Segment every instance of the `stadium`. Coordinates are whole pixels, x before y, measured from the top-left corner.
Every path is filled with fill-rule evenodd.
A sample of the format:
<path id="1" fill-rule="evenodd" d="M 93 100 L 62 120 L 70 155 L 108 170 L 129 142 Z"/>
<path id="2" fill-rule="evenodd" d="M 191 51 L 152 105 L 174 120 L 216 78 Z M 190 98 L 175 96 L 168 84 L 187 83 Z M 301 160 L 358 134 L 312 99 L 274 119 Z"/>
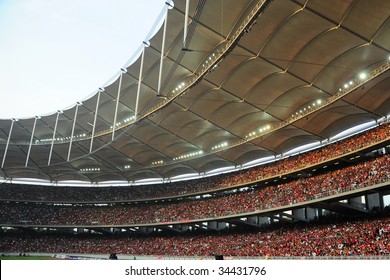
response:
<path id="1" fill-rule="evenodd" d="M 156 23 L 159 27 L 157 32 L 144 40 L 129 64 L 118 70 L 110 84 L 99 87 L 93 95 L 69 108 L 48 115 L 22 119 L 0 119 L 0 236 L 0 254 L 7 255 L 55 256 L 59 258 L 104 259 L 115 255 L 122 259 L 244 259 L 278 258 L 287 259 L 388 259 L 390 255 L 390 101 L 390 2 L 383 0 L 213 0 L 167 1 Z"/>

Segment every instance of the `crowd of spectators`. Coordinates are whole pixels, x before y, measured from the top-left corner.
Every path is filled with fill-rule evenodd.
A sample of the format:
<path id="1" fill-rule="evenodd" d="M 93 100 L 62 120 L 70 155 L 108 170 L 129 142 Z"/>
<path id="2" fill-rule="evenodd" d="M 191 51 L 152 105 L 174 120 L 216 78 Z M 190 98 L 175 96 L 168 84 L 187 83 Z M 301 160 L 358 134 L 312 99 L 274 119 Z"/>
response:
<path id="1" fill-rule="evenodd" d="M 126 236 L 68 235 L 44 234 L 25 234 L 5 233 L 1 234 L 0 252 L 19 252 L 85 254 L 104 254 L 114 251 L 120 254 L 132 255 L 191 256 L 213 256 L 218 255 L 239 257 L 240 256 L 280 256 L 284 257 L 297 256 L 317 257 L 322 256 L 390 256 L 390 217 L 365 218 L 334 223 L 315 223 L 304 226 L 300 225 L 290 226 L 285 225 L 254 232 L 233 231 L 218 233 L 195 233 L 184 235 Z"/>
<path id="2" fill-rule="evenodd" d="M 371 160 L 347 167 L 311 177 L 301 178 L 287 183 L 259 188 L 253 188 L 244 192 L 232 193 L 222 196 L 213 198 L 193 200 L 184 200 L 180 202 L 141 204 L 137 205 L 91 206 L 75 206 L 53 205 L 30 203 L 0 203 L 0 224 L 62 225 L 110 225 L 143 224 L 184 221 L 229 216 L 229 215 L 247 213 L 279 207 L 329 196 L 390 181 L 390 153 Z"/>
<path id="3" fill-rule="evenodd" d="M 388 139 L 390 135 L 390 127 L 388 123 L 361 134 L 311 152 L 292 157 L 273 163 L 237 172 L 197 180 L 149 186 L 95 188 L 51 187 L 4 184 L 0 186 L 0 224 L 45 225 L 70 225 L 76 227 L 86 225 L 114 225 L 162 223 L 221 217 L 270 209 L 342 193 L 389 181 L 390 177 L 390 155 L 386 154 L 365 162 L 314 176 L 300 178 L 290 182 L 255 188 L 249 188 L 244 192 L 231 193 L 211 198 L 185 200 L 167 203 L 128 204 L 109 206 L 40 204 L 19 202 L 6 202 L 6 200 L 64 201 L 107 201 L 132 200 L 199 192 L 247 183 L 277 176 L 321 163 Z M 190 233 L 182 235 L 124 236 L 86 235 L 63 235 L 43 233 L 27 234 L 1 233 L 0 252 L 28 252 L 106 254 L 113 251 L 119 254 L 135 255 L 210 256 L 218 255 L 232 256 L 352 256 L 390 255 L 390 219 L 388 213 L 381 217 L 332 223 L 315 223 L 305 226 L 281 226 L 254 232 L 229 231 L 211 234 L 205 233 Z"/>
<path id="4" fill-rule="evenodd" d="M 90 201 L 125 201 L 177 196 L 179 195 L 203 192 L 235 186 L 276 177 L 322 163 L 358 150 L 390 139 L 390 123 L 385 123 L 377 127 L 357 135 L 318 149 L 271 163 L 227 174 L 225 174 L 193 180 L 151 185 L 119 187 L 68 187 L 46 186 L 35 186 L 11 184 L 0 184 L 0 200 L 43 201 L 79 201 L 83 202 Z"/>

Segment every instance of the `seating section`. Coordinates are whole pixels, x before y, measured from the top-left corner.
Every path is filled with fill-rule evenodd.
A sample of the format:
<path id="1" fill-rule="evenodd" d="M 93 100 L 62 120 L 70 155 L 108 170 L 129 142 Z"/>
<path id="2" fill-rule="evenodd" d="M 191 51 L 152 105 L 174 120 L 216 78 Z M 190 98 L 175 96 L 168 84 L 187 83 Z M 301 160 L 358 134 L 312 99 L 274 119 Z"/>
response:
<path id="1" fill-rule="evenodd" d="M 251 212 L 279 207 L 329 196 L 390 181 L 390 155 L 386 154 L 372 160 L 316 176 L 299 179 L 291 182 L 233 194 L 215 198 L 191 200 L 175 203 L 162 203 L 135 205 L 118 205 L 106 207 L 88 206 L 60 206 L 30 203 L 31 204 L 17 203 L 0 203 L 0 224 L 59 225 L 90 225 L 94 224 L 105 225 L 143 224 L 182 221 L 219 217 Z"/>
<path id="2" fill-rule="evenodd" d="M 115 251 L 117 254 L 136 255 L 193 256 L 211 256 L 218 255 L 239 257 L 240 256 L 306 256 L 310 257 L 327 256 L 388 256 L 390 252 L 390 227 L 389 208 L 383 217 L 339 222 L 335 221 L 304 226 L 286 226 L 255 232 L 232 232 L 213 234 L 194 234 L 174 236 L 93 236 L 42 234 L 5 234 L 1 235 L 0 252 L 35 252 L 101 254 L 107 254 Z"/>
<path id="3" fill-rule="evenodd" d="M 288 173 L 319 164 L 355 151 L 390 139 L 390 123 L 384 123 L 384 124 L 355 136 L 343 140 L 319 149 L 281 160 L 276 162 L 247 169 L 232 173 L 219 175 L 195 180 L 153 185 L 122 187 L 65 187 L 43 186 L 34 186 L 10 184 L 0 184 L 0 200 L 19 200 L 48 201 L 122 201 L 137 200 L 175 196 L 200 192 L 205 192 L 209 190 L 220 189 L 280 176 Z"/>

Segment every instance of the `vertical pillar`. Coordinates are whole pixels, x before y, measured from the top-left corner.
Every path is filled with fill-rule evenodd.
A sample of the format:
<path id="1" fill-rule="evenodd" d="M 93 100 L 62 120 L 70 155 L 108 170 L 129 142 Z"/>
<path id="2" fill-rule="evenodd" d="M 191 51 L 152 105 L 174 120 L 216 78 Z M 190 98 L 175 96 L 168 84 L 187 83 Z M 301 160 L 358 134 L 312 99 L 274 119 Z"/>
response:
<path id="1" fill-rule="evenodd" d="M 51 161 L 52 153 L 54 145 L 55 138 L 56 134 L 57 127 L 60 113 L 62 113 L 62 111 L 57 111 L 57 114 L 54 128 L 53 133 L 51 145 L 49 155 L 48 161 L 48 165 L 50 165 Z"/>
<path id="2" fill-rule="evenodd" d="M 182 225 L 178 224 L 180 225 L 173 225 L 173 228 L 178 230 L 184 232 L 188 231 L 189 227 L 188 225 Z"/>
<path id="3" fill-rule="evenodd" d="M 210 221 L 207 223 L 209 228 L 217 230 L 215 229 L 218 229 L 217 224 L 217 222 L 216 221 Z"/>
<path id="4" fill-rule="evenodd" d="M 306 213 L 305 208 L 299 208 L 301 209 L 296 209 L 292 210 L 292 214 L 293 218 L 295 218 L 301 220 L 306 220 Z"/>
<path id="5" fill-rule="evenodd" d="M 227 223 L 225 222 L 211 221 L 209 222 L 208 222 L 207 226 L 212 229 L 217 230 L 226 229 L 227 227 Z"/>
<path id="6" fill-rule="evenodd" d="M 359 197 L 357 197 L 348 199 L 348 204 L 349 204 L 353 207 L 361 209 L 364 208 L 365 204 L 364 205 L 363 200 L 361 196 Z"/>
<path id="7" fill-rule="evenodd" d="M 167 5 L 165 15 L 163 33 L 163 37 L 162 42 L 160 59 L 159 74 L 158 81 L 157 96 L 161 96 L 162 95 L 161 90 L 161 86 L 162 72 L 164 56 L 165 41 L 166 35 L 167 22 L 168 10 Z M 168 3 L 167 4 L 168 6 Z"/>
<path id="8" fill-rule="evenodd" d="M 140 227 L 139 230 L 145 233 L 150 233 L 154 231 L 154 228 L 150 227 Z"/>
<path id="9" fill-rule="evenodd" d="M 253 217 L 248 217 L 247 220 L 248 222 L 259 226 L 259 227 L 263 225 L 269 224 L 269 219 L 268 217 L 258 216 L 251 216 Z"/>
<path id="10" fill-rule="evenodd" d="M 228 226 L 229 225 L 225 222 L 217 222 L 217 229 L 218 229 L 222 230 L 227 228 Z"/>
<path id="11" fill-rule="evenodd" d="M 253 217 L 248 217 L 247 220 L 248 223 L 256 224 L 257 226 L 258 222 L 258 217 L 256 216 L 251 216 Z"/>
<path id="12" fill-rule="evenodd" d="M 115 111 L 114 116 L 114 120 L 112 134 L 112 141 L 114 141 L 115 132 L 117 124 L 117 117 L 118 107 L 119 103 L 120 95 L 122 80 L 123 72 L 121 72 L 119 80 L 118 90 L 117 95 Z"/>
<path id="13" fill-rule="evenodd" d="M 264 225 L 268 225 L 270 224 L 270 220 L 269 217 L 258 217 L 258 222 L 260 226 Z"/>
<path id="14" fill-rule="evenodd" d="M 379 193 L 374 193 L 372 194 L 366 195 L 366 208 L 370 211 L 374 209 L 375 208 L 377 208 L 381 209 L 383 207 L 383 203 L 381 203 L 381 197 Z"/>
<path id="15" fill-rule="evenodd" d="M 142 76 L 144 60 L 145 48 L 147 44 L 148 43 L 144 42 L 143 47 L 143 49 L 141 57 L 140 69 L 138 85 L 137 91 L 136 102 L 135 109 L 135 113 L 134 117 L 135 123 L 138 119 L 138 113 L 139 99 L 141 84 L 142 80 Z"/>
<path id="16" fill-rule="evenodd" d="M 10 127 L 9 134 L 8 136 L 6 145 L 2 161 L 1 169 L 2 167 L 3 169 L 5 161 L 9 145 L 11 136 L 12 134 L 13 126 L 15 121 L 17 121 L 16 119 L 12 119 L 11 125 Z"/>
<path id="17" fill-rule="evenodd" d="M 312 221 L 318 218 L 317 214 L 317 210 L 313 208 L 308 207 L 304 210 L 306 210 L 306 218 L 308 221 Z"/>
<path id="18" fill-rule="evenodd" d="M 30 142 L 27 155 L 25 165 L 25 167 L 27 167 L 30 154 L 33 140 L 35 132 L 36 125 L 37 119 L 41 118 L 37 116 L 36 116 L 34 120 L 34 123 L 32 132 L 30 140 Z"/>
<path id="19" fill-rule="evenodd" d="M 101 92 L 104 91 L 101 87 L 98 92 L 96 105 L 95 110 L 94 121 L 92 129 L 92 133 L 91 137 L 90 148 L 89 153 L 92 153 L 93 146 L 93 142 L 95 133 L 96 123 L 98 114 L 98 110 L 99 106 Z"/>
<path id="20" fill-rule="evenodd" d="M 184 23 L 183 41 L 183 47 L 185 48 L 187 47 L 186 43 L 187 44 L 186 40 L 187 34 L 188 19 L 189 9 L 189 1 L 191 0 L 186 0 L 185 16 Z"/>
<path id="21" fill-rule="evenodd" d="M 78 107 L 82 104 L 79 102 L 78 101 L 76 105 L 74 119 L 72 129 L 70 140 L 68 152 L 67 161 L 71 160 L 70 159 L 71 150 L 72 146 L 73 139 L 75 126 L 77 117 L 78 109 Z"/>

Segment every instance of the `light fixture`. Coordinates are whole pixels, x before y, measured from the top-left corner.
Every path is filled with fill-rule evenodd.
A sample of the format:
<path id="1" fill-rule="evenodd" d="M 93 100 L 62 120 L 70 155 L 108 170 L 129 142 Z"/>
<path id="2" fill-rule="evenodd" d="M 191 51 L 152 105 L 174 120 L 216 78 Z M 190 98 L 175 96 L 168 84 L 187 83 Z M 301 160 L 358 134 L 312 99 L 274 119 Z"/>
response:
<path id="1" fill-rule="evenodd" d="M 364 72 L 363 72 L 359 74 L 359 78 L 362 80 L 366 79 L 367 78 L 367 74 Z"/>

